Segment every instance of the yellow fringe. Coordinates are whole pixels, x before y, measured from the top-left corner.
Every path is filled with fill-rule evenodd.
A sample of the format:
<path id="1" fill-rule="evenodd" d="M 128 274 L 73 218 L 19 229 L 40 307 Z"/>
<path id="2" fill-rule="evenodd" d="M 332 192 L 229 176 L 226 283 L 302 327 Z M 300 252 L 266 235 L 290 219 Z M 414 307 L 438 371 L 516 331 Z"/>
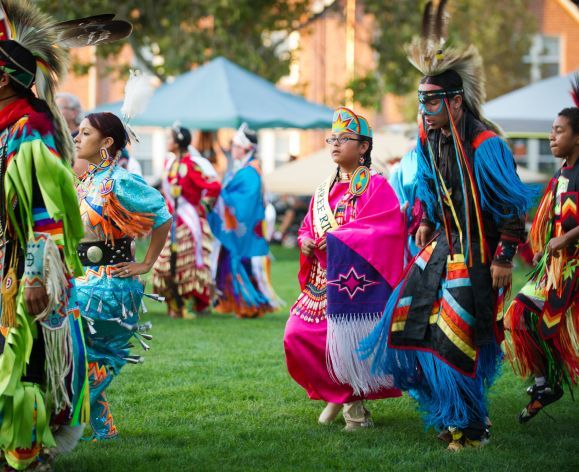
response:
<path id="1" fill-rule="evenodd" d="M 533 253 L 543 252 L 545 248 L 546 240 L 549 235 L 549 226 L 551 222 L 552 210 L 554 198 L 552 188 L 553 184 L 551 183 L 548 187 L 539 205 L 529 233 L 529 240 Z"/>
<path id="2" fill-rule="evenodd" d="M 90 397 L 89 390 L 88 381 L 89 380 L 85 381 L 84 392 L 81 409 L 80 420 L 78 421 L 82 424 L 88 424 L 90 420 Z M 88 380 L 88 374 L 87 377 Z"/>
<path id="3" fill-rule="evenodd" d="M 17 326 L 16 313 L 16 305 L 18 290 L 18 286 L 19 286 L 15 267 L 11 266 L 3 280 L 1 291 L 2 295 L 2 314 L 1 323 L 2 327 L 12 328 Z"/>
<path id="4" fill-rule="evenodd" d="M 557 290 L 559 297 L 562 293 L 563 286 L 562 282 L 563 274 L 563 269 L 566 265 L 567 259 L 561 252 L 557 255 L 551 256 L 547 263 L 546 268 L 546 275 L 547 279 L 546 284 L 546 290 L 548 291 L 553 289 Z"/>
<path id="5" fill-rule="evenodd" d="M 566 313 L 566 323 L 567 343 L 570 352 L 572 352 L 579 363 L 579 316 L 578 312 L 579 310 L 579 306 L 575 307 L 573 303 Z"/>

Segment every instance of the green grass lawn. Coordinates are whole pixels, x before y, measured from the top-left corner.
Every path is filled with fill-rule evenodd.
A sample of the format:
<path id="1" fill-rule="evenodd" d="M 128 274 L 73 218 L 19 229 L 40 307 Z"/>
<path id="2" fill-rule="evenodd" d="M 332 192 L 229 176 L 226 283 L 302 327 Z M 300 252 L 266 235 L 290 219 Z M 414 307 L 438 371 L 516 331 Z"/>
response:
<path id="1" fill-rule="evenodd" d="M 142 366 L 129 365 L 110 387 L 108 394 L 120 437 L 110 442 L 81 443 L 74 452 L 57 460 L 56 469 L 64 471 L 119 471 L 290 470 L 311 471 L 338 470 L 479 471 L 579 470 L 579 409 L 568 393 L 548 410 L 553 419 L 541 414 L 524 427 L 517 423 L 517 414 L 526 403 L 525 384 L 513 376 L 508 363 L 491 396 L 492 440 L 491 445 L 479 450 L 465 450 L 458 454 L 447 453 L 432 431 L 425 432 L 413 401 L 406 397 L 369 403 L 377 427 L 353 433 L 342 432 L 343 419 L 328 427 L 319 426 L 316 420 L 324 404 L 309 400 L 304 392 L 288 375 L 285 364 L 282 339 L 289 307 L 297 295 L 297 251 L 275 247 L 276 260 L 272 267 L 274 287 L 289 305 L 279 313 L 255 320 L 240 320 L 228 315 L 215 315 L 190 321 L 167 319 L 162 304 L 149 304 L 150 311 L 142 317 L 153 322 L 155 338 Z M 515 280 L 516 289 L 522 284 L 525 274 L 519 271 Z"/>

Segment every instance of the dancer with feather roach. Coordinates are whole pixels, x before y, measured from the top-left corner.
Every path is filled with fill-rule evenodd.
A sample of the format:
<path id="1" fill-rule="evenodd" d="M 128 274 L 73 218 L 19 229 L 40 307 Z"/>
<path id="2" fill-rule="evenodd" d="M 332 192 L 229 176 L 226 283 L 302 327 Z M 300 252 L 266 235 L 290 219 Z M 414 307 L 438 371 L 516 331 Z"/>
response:
<path id="1" fill-rule="evenodd" d="M 373 362 L 374 376 L 363 380 L 356 386 L 366 391 L 375 388 L 376 378 L 389 374 L 394 377 L 396 386 L 411 393 L 418 402 L 426 424 L 441 431 L 440 438 L 448 443 L 448 450 L 457 451 L 466 446 L 480 446 L 488 441 L 487 391 L 496 377 L 502 357 L 500 345 L 503 339 L 502 304 L 512 278 L 512 260 L 519 242 L 524 239 L 524 218 L 530 203 L 531 193 L 518 177 L 511 151 L 496 126 L 483 117 L 480 109 L 485 97 L 482 60 L 475 46 L 449 48 L 445 43 L 445 0 L 441 0 L 436 11 L 430 1 L 425 8 L 422 36 L 414 38 L 407 48 L 408 59 L 424 75 L 417 90 L 423 125 L 417 144 L 417 194 L 424 213 L 416 235 L 416 243 L 422 249 L 409 267 L 386 307 L 381 325 L 361 344 L 361 357 Z"/>
<path id="2" fill-rule="evenodd" d="M 232 138 L 231 152 L 233 168 L 224 176 L 221 192 L 212 211 L 208 215 L 208 221 L 212 232 L 219 244 L 214 248 L 216 260 L 215 288 L 217 293 L 216 311 L 222 313 L 234 313 L 239 318 L 256 318 L 273 311 L 283 305 L 283 301 L 278 297 L 271 285 L 269 247 L 266 237 L 265 202 L 265 194 L 261 168 L 258 157 L 258 134 L 243 123 Z"/>
<path id="3" fill-rule="evenodd" d="M 67 68 L 67 48 L 94 44 L 126 37 L 132 29 L 129 23 L 113 20 L 114 15 L 57 23 L 26 0 L 2 0 L 0 7 L 0 181 L 0 280 L 1 284 L 0 373 L 0 447 L 8 470 L 49 468 L 55 452 L 66 452 L 74 448 L 88 419 L 89 412 L 86 355 L 74 280 L 83 270 L 75 249 L 83 233 L 70 164 L 73 156 L 72 141 L 54 99 L 54 93 Z"/>

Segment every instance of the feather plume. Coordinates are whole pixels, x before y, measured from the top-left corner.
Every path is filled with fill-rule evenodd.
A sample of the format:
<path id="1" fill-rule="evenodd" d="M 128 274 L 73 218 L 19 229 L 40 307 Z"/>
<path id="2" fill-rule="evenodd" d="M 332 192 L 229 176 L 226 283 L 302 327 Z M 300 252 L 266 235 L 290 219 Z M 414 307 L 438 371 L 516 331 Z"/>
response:
<path id="1" fill-rule="evenodd" d="M 142 73 L 137 70 L 131 70 L 129 78 L 125 86 L 125 96 L 121 112 L 127 122 L 144 111 L 154 91 L 151 82 L 151 77 Z"/>
<path id="2" fill-rule="evenodd" d="M 445 44 L 446 27 L 448 22 L 448 18 L 445 12 L 446 0 L 441 0 L 436 11 L 436 18 L 433 18 L 433 12 L 432 1 L 425 6 L 423 21 L 423 32 L 421 36 L 415 36 L 409 44 L 405 45 L 405 49 L 409 62 L 425 76 L 435 76 L 441 74 L 450 69 L 454 70 L 462 77 L 464 93 L 464 100 L 477 119 L 483 122 L 499 135 L 503 135 L 503 130 L 482 115 L 482 106 L 486 99 L 485 80 L 482 57 L 474 45 L 455 47 L 450 47 Z"/>
<path id="3" fill-rule="evenodd" d="M 12 39 L 14 34 L 13 27 L 4 9 L 4 5 L 0 3 L 0 40 L 8 40 Z"/>
<path id="4" fill-rule="evenodd" d="M 15 40 L 32 53 L 37 63 L 35 82 L 37 96 L 46 102 L 54 118 L 55 134 L 55 145 L 64 160 L 71 163 L 73 156 L 73 143 L 64 119 L 54 100 L 58 82 L 64 78 L 68 69 L 69 59 L 67 47 L 76 47 L 113 41 L 129 35 L 132 28 L 130 23 L 113 20 L 114 15 L 109 14 L 61 23 L 55 23 L 52 17 L 44 13 L 29 0 L 1 0 L 0 19 L 0 38 Z"/>
<path id="5" fill-rule="evenodd" d="M 441 43 L 446 40 L 446 26 L 447 18 L 445 13 L 445 9 L 447 0 L 441 0 L 438 7 L 436 16 L 434 24 L 434 39 L 440 41 Z"/>
<path id="6" fill-rule="evenodd" d="M 430 35 L 432 23 L 432 12 L 433 8 L 432 1 L 428 1 L 425 6 L 424 9 L 422 21 L 422 38 L 427 39 Z"/>
<path id="7" fill-rule="evenodd" d="M 573 99 L 575 106 L 575 107 L 579 107 L 579 72 L 576 72 L 571 80 L 571 95 Z"/>
<path id="8" fill-rule="evenodd" d="M 132 31 L 132 27 L 131 23 L 121 20 L 114 20 L 114 15 L 110 14 L 105 14 L 56 24 L 52 28 L 58 34 L 57 44 L 63 47 L 72 48 L 103 44 L 123 39 L 130 35 Z"/>
<path id="9" fill-rule="evenodd" d="M 33 54 L 37 63 L 37 69 L 35 81 L 37 96 L 47 103 L 55 119 L 55 144 L 60 154 L 65 161 L 70 162 L 73 156 L 73 144 L 64 119 L 54 101 L 54 97 L 58 83 L 66 74 L 68 67 L 68 55 L 65 50 L 55 45 L 56 39 L 56 34 L 51 28 L 54 22 L 50 16 L 40 11 L 37 7 L 27 0 L 2 0 L 2 6 L 12 33 L 11 38 L 19 43 Z"/>

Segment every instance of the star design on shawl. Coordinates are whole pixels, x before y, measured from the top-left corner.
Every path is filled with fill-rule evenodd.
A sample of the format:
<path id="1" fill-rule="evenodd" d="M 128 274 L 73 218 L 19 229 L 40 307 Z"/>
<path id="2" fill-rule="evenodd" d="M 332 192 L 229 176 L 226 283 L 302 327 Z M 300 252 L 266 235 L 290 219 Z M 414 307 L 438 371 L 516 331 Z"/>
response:
<path id="1" fill-rule="evenodd" d="M 364 293 L 367 287 L 379 284 L 379 282 L 373 281 L 366 278 L 366 274 L 359 275 L 353 267 L 350 267 L 350 269 L 346 275 L 340 274 L 337 280 L 328 281 L 327 284 L 336 286 L 340 292 L 346 291 L 350 299 L 353 299 L 358 292 Z"/>

